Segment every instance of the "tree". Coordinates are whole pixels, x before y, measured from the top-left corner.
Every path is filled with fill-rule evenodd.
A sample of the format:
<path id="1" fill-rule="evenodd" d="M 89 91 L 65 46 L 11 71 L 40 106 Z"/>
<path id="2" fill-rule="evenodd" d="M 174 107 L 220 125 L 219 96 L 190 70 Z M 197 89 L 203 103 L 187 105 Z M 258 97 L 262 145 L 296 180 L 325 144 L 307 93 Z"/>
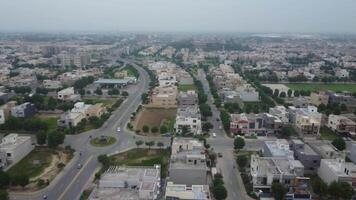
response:
<path id="1" fill-rule="evenodd" d="M 188 126 L 183 126 L 181 129 L 181 133 L 184 137 L 185 136 L 189 133 L 189 129 Z"/>
<path id="2" fill-rule="evenodd" d="M 240 150 L 245 146 L 245 142 L 243 138 L 241 137 L 236 137 L 234 141 L 234 149 Z"/>
<path id="3" fill-rule="evenodd" d="M 59 132 L 55 131 L 48 133 L 47 138 L 48 142 L 48 146 L 54 148 L 61 144 L 63 144 L 65 137 L 65 135 Z"/>
<path id="4" fill-rule="evenodd" d="M 279 90 L 277 89 L 275 89 L 273 95 L 274 97 L 278 97 L 279 95 Z"/>
<path id="5" fill-rule="evenodd" d="M 168 128 L 164 125 L 163 124 L 160 128 L 160 133 L 163 134 L 168 132 Z"/>
<path id="6" fill-rule="evenodd" d="M 247 164 L 248 160 L 246 155 L 239 155 L 237 156 L 237 160 L 236 160 L 238 165 L 239 165 L 240 168 L 244 168 Z"/>
<path id="7" fill-rule="evenodd" d="M 292 93 L 293 93 L 291 89 L 288 89 L 287 93 L 288 97 L 291 97 Z"/>
<path id="8" fill-rule="evenodd" d="M 160 149 L 161 148 L 165 145 L 161 142 L 158 142 L 157 145 Z"/>
<path id="9" fill-rule="evenodd" d="M 207 132 L 211 129 L 213 128 L 213 124 L 209 123 L 211 122 L 205 122 L 207 123 L 203 123 L 202 128 L 203 131 Z"/>
<path id="10" fill-rule="evenodd" d="M 296 91 L 295 89 L 294 94 L 295 97 L 299 97 L 300 95 L 300 93 L 297 89 Z"/>
<path id="11" fill-rule="evenodd" d="M 29 176 L 26 174 L 16 174 L 11 177 L 11 181 L 12 185 L 16 185 L 15 186 L 19 185 L 23 187 L 24 188 L 25 186 L 29 184 Z"/>
<path id="12" fill-rule="evenodd" d="M 123 91 L 122 94 L 122 96 L 126 97 L 130 95 L 129 94 L 127 91 Z"/>
<path id="13" fill-rule="evenodd" d="M 47 138 L 47 133 L 44 131 L 39 131 L 39 133 L 38 131 L 36 135 L 37 143 L 37 144 L 41 145 L 46 144 Z"/>
<path id="14" fill-rule="evenodd" d="M 337 183 L 341 186 L 339 186 L 340 190 L 339 195 L 342 199 L 351 199 L 352 197 L 355 193 L 354 189 L 352 187 L 349 183 L 343 182 L 342 182 Z"/>
<path id="15" fill-rule="evenodd" d="M 9 199 L 9 195 L 7 191 L 8 190 L 2 189 L 0 189 L 0 200 L 8 200 Z"/>
<path id="16" fill-rule="evenodd" d="M 289 136 L 296 135 L 297 135 L 297 133 L 294 128 L 290 125 L 285 125 L 287 126 L 283 126 L 281 130 L 281 135 L 282 133 L 281 137 L 283 138 L 287 138 L 287 139 L 291 137 Z"/>
<path id="17" fill-rule="evenodd" d="M 345 104 L 341 104 L 340 108 L 342 112 L 343 111 L 347 111 L 347 106 Z"/>
<path id="18" fill-rule="evenodd" d="M 272 193 L 276 200 L 284 200 L 285 195 L 287 192 L 287 190 L 281 183 L 275 182 L 272 185 Z"/>
<path id="19" fill-rule="evenodd" d="M 110 163 L 110 159 L 106 154 L 102 154 L 100 155 L 99 155 L 97 159 L 98 159 L 98 163 L 99 162 L 104 166 L 108 166 Z"/>
<path id="20" fill-rule="evenodd" d="M 151 132 L 153 133 L 157 133 L 158 132 L 158 128 L 155 126 L 151 128 Z"/>
<path id="21" fill-rule="evenodd" d="M 144 142 L 141 140 L 136 141 L 135 143 L 137 146 L 138 149 L 140 145 L 141 146 Z"/>
<path id="22" fill-rule="evenodd" d="M 287 97 L 286 96 L 286 93 L 284 91 L 280 93 L 280 97 L 283 98 Z"/>
<path id="23" fill-rule="evenodd" d="M 95 94 L 100 95 L 104 94 L 103 93 L 102 91 L 99 87 L 95 90 Z"/>
<path id="24" fill-rule="evenodd" d="M 219 184 L 213 187 L 213 192 L 214 196 L 217 200 L 221 200 L 226 199 L 227 195 L 227 191 L 223 184 Z"/>
<path id="25" fill-rule="evenodd" d="M 153 141 L 148 142 L 144 143 L 147 144 L 145 145 L 149 147 L 150 150 L 151 146 L 154 146 L 155 142 Z"/>
<path id="26" fill-rule="evenodd" d="M 0 189 L 7 188 L 5 187 L 9 186 L 10 181 L 10 177 L 9 174 L 1 170 L 0 171 Z"/>
<path id="27" fill-rule="evenodd" d="M 148 94 L 147 93 L 143 93 L 141 96 L 141 99 L 144 104 L 147 104 L 149 99 L 148 96 Z"/>
<path id="28" fill-rule="evenodd" d="M 346 144 L 344 140 L 343 139 L 338 137 L 339 138 L 335 138 L 332 142 L 332 145 L 336 147 L 338 150 L 342 151 L 346 148 Z"/>
<path id="29" fill-rule="evenodd" d="M 321 112 L 325 111 L 327 107 L 326 106 L 325 104 L 321 103 L 318 107 L 318 111 Z"/>
<path id="30" fill-rule="evenodd" d="M 144 125 L 142 128 L 142 130 L 144 133 L 148 133 L 149 131 L 149 126 L 148 125 Z"/>

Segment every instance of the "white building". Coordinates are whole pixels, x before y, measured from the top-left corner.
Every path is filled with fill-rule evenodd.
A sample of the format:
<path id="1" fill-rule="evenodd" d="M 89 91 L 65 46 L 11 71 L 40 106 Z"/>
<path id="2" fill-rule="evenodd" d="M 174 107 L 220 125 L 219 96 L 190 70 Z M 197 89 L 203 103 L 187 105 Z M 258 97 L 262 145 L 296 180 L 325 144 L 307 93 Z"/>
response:
<path id="1" fill-rule="evenodd" d="M 189 200 L 211 200 L 210 196 L 209 187 L 208 185 L 196 185 L 188 186 L 184 184 L 175 184 L 172 182 L 168 182 L 166 188 L 165 199 L 170 200 L 170 199 Z"/>
<path id="2" fill-rule="evenodd" d="M 333 181 L 350 183 L 355 189 L 356 187 L 356 165 L 350 162 L 346 162 L 342 159 L 338 158 L 339 159 L 322 159 L 318 171 L 318 175 L 325 183 L 329 184 L 333 182 Z"/>
<path id="3" fill-rule="evenodd" d="M 6 155 L 6 159 L 5 160 L 1 159 L 0 163 L 0 167 L 5 167 L 9 164 L 13 164 L 18 162 L 34 149 L 34 146 L 32 145 L 31 138 L 30 136 L 20 136 L 17 134 L 12 133 L 3 138 L 1 143 L 0 146 L 0 152 L 3 152 L 3 156 L 4 154 Z"/>
<path id="4" fill-rule="evenodd" d="M 265 157 L 276 157 L 287 158 L 291 160 L 294 160 L 294 154 L 292 150 L 290 150 L 290 146 L 288 141 L 284 139 L 278 139 L 275 141 L 266 141 L 264 142 L 264 146 L 263 153 Z"/>
<path id="5" fill-rule="evenodd" d="M 57 99 L 65 101 L 75 101 L 80 100 L 80 95 L 76 95 L 74 91 L 74 87 L 71 87 L 64 89 L 58 92 L 57 95 Z"/>
<path id="6" fill-rule="evenodd" d="M 269 114 L 271 114 L 278 117 L 283 123 L 288 123 L 289 121 L 289 117 L 288 117 L 289 115 L 287 109 L 283 106 L 276 106 L 272 108 L 269 108 Z"/>
<path id="7" fill-rule="evenodd" d="M 354 133 L 356 130 L 356 123 L 350 119 L 344 116 L 340 115 L 334 115 L 330 114 L 328 118 L 328 124 L 327 126 L 334 131 L 340 133 Z"/>
<path id="8" fill-rule="evenodd" d="M 186 127 L 188 132 L 190 132 L 194 134 L 201 134 L 202 130 L 201 129 L 201 117 L 200 112 L 198 106 L 189 106 L 185 107 L 179 107 L 177 111 L 176 122 L 174 127 L 177 133 L 178 132 L 182 132 L 184 126 L 185 127 Z"/>
<path id="9" fill-rule="evenodd" d="M 292 122 L 297 129 L 297 130 L 302 137 L 314 136 L 318 136 L 321 124 L 321 120 L 322 116 L 321 113 L 317 112 L 317 108 L 314 106 L 308 106 L 305 108 L 296 108 L 292 106 L 289 106 L 289 118 L 290 122 Z"/>

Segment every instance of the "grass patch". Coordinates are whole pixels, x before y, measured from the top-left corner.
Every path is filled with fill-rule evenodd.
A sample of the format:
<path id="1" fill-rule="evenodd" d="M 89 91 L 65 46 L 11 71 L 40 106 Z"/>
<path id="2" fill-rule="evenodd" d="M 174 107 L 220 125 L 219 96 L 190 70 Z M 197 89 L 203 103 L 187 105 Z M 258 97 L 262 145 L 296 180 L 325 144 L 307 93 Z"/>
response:
<path id="1" fill-rule="evenodd" d="M 106 140 L 101 140 L 101 139 L 97 137 L 97 138 L 92 139 L 90 142 L 91 145 L 98 147 L 102 147 L 109 146 L 115 143 L 116 142 L 116 138 L 112 137 L 107 137 Z"/>
<path id="2" fill-rule="evenodd" d="M 56 130 L 57 128 L 57 122 L 58 118 L 56 117 L 50 117 L 48 118 L 42 118 L 42 119 L 48 126 L 48 130 L 51 131 Z"/>
<path id="3" fill-rule="evenodd" d="M 175 118 L 173 117 L 171 118 L 170 118 L 166 120 L 163 121 L 162 125 L 167 127 L 167 129 L 169 133 L 173 133 L 174 132 Z"/>
<path id="4" fill-rule="evenodd" d="M 102 103 L 105 105 L 103 106 L 110 107 L 118 100 L 116 99 L 106 99 L 90 98 L 84 98 L 83 101 L 85 104 L 91 104 Z"/>
<path id="5" fill-rule="evenodd" d="M 332 130 L 325 126 L 322 126 L 320 129 L 320 134 L 322 139 L 326 140 L 330 140 L 331 141 L 337 138 L 338 137 Z"/>
<path id="6" fill-rule="evenodd" d="M 131 150 L 112 156 L 111 157 L 112 163 L 110 164 L 115 165 L 137 166 L 152 166 L 155 164 L 160 164 L 161 166 L 161 175 L 164 179 L 167 175 L 167 172 L 168 168 L 170 153 L 168 150 L 164 149 L 144 149 L 138 148 L 136 149 Z"/>
<path id="7" fill-rule="evenodd" d="M 284 84 L 288 87 L 293 90 L 298 90 L 321 91 L 325 91 L 329 90 L 337 92 L 346 91 L 352 92 L 356 92 L 356 84 L 348 84 L 336 83 L 332 83 L 328 84 L 328 83 L 323 84 L 309 83 L 293 83 L 289 84 Z"/>
<path id="8" fill-rule="evenodd" d="M 29 153 L 29 154 L 16 164 L 9 169 L 8 172 L 10 175 L 14 175 L 19 173 L 20 172 L 26 173 L 30 178 L 35 177 L 41 174 L 50 164 L 52 160 L 52 156 L 55 152 L 56 151 L 46 148 L 35 148 L 34 150 Z"/>
<path id="9" fill-rule="evenodd" d="M 178 85 L 178 91 L 182 91 L 185 92 L 189 90 L 195 90 L 196 92 L 196 86 L 194 84 L 191 84 L 187 85 Z"/>

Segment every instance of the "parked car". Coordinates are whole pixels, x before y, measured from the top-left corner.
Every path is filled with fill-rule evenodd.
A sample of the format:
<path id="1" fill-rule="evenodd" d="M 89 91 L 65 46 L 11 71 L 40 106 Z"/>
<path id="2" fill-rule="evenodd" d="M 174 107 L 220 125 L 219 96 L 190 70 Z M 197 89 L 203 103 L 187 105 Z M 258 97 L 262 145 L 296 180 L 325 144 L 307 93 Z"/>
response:
<path id="1" fill-rule="evenodd" d="M 212 136 L 215 137 L 216 137 L 216 133 L 212 133 Z"/>
<path id="2" fill-rule="evenodd" d="M 121 130 L 121 128 L 119 126 L 117 129 L 117 132 L 120 132 Z"/>

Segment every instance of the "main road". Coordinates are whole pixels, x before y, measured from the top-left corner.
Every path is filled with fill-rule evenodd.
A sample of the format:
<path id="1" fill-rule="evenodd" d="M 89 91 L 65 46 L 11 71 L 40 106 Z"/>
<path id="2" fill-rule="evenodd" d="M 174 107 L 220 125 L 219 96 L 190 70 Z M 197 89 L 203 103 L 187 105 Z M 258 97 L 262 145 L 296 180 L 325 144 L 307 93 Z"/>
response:
<path id="1" fill-rule="evenodd" d="M 101 154 L 114 154 L 134 148 L 136 140 L 140 140 L 147 141 L 151 140 L 160 141 L 166 145 L 170 142 L 169 138 L 155 137 L 150 137 L 138 136 L 131 132 L 126 130 L 125 126 L 130 119 L 131 113 L 134 112 L 141 103 L 141 95 L 148 90 L 149 77 L 146 71 L 130 60 L 123 60 L 123 61 L 132 65 L 139 71 L 140 76 L 137 84 L 129 86 L 128 91 L 129 95 L 117 110 L 114 111 L 109 119 L 104 124 L 101 128 L 89 131 L 76 135 L 67 135 L 65 141 L 65 145 L 69 145 L 76 150 L 74 158 L 50 184 L 49 186 L 42 190 L 30 193 L 10 193 L 10 199 L 23 200 L 38 200 L 42 199 L 45 194 L 49 200 L 74 200 L 78 199 L 95 172 L 100 166 L 97 160 L 97 156 Z M 114 145 L 107 147 L 95 147 L 90 144 L 90 138 L 96 137 L 101 135 L 114 137 L 118 140 Z M 121 127 L 121 131 L 117 132 L 117 127 Z M 82 166 L 78 170 L 78 163 Z"/>

